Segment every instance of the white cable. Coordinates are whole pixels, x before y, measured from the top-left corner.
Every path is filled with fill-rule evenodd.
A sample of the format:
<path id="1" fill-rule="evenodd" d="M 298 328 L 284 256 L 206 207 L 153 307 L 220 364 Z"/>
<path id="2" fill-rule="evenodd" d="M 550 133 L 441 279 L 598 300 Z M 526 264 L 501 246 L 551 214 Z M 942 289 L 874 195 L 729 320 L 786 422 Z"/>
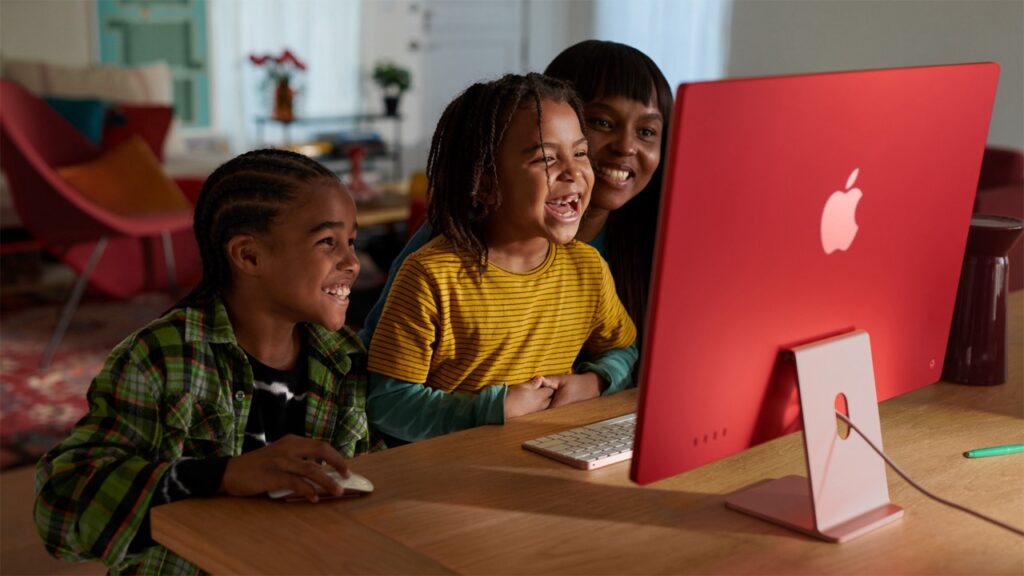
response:
<path id="1" fill-rule="evenodd" d="M 894 471 L 915 488 L 927 496 L 941 503 L 972 515 L 978 518 L 996 525 L 1019 535 L 1024 536 L 1024 531 L 978 512 L 953 502 L 944 499 L 930 492 L 914 481 L 891 460 L 855 425 L 843 414 L 837 411 L 835 415 L 856 431 L 859 436 L 865 440 L 868 444 Z"/>

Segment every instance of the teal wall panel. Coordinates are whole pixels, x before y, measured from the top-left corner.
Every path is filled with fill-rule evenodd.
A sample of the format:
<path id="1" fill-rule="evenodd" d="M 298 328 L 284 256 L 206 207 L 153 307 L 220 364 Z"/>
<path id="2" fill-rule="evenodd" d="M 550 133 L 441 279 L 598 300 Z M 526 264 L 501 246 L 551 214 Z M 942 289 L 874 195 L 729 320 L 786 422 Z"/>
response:
<path id="1" fill-rule="evenodd" d="M 175 115 L 184 127 L 210 127 L 210 108 L 209 67 L 207 32 L 207 11 L 206 0 L 97 0 L 97 12 L 101 63 L 135 66 L 161 61 L 167 62 L 172 71 Z"/>

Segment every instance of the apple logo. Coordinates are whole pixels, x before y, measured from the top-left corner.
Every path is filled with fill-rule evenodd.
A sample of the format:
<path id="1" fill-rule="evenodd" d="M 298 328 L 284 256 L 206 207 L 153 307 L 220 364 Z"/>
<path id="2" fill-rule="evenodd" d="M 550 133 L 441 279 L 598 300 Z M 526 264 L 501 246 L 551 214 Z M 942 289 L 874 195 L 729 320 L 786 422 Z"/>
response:
<path id="1" fill-rule="evenodd" d="M 855 168 L 846 181 L 846 191 L 837 191 L 832 193 L 825 204 L 821 219 L 821 226 L 820 230 L 822 246 L 826 255 L 838 250 L 843 251 L 847 250 L 852 243 L 858 231 L 858 226 L 855 219 L 855 213 L 857 206 L 863 195 L 862 191 L 857 188 L 852 188 L 859 174 L 859 168 Z"/>

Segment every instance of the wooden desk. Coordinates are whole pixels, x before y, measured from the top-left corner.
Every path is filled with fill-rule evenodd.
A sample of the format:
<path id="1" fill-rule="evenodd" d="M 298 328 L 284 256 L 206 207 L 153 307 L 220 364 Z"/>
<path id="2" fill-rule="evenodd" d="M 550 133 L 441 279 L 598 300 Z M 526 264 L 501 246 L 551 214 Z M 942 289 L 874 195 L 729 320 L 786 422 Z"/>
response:
<path id="1" fill-rule="evenodd" d="M 842 546 L 820 542 L 724 508 L 725 494 L 766 478 L 805 472 L 800 434 L 794 434 L 645 488 L 628 481 L 628 462 L 585 473 L 520 449 L 523 440 L 635 410 L 635 390 L 526 417 L 501 427 L 484 427 L 356 459 L 351 466 L 374 481 L 378 491 L 369 497 L 310 505 L 275 503 L 262 498 L 195 500 L 154 508 L 151 521 L 156 539 L 213 573 L 359 573 L 584 574 L 664 573 L 784 574 L 1021 574 L 1024 570 L 1024 539 L 925 498 L 889 471 L 891 500 L 905 508 L 905 518 Z M 1024 455 L 968 460 L 960 454 L 964 449 L 1024 441 L 1024 387 L 1022 383 L 1024 291 L 1010 296 L 1010 382 L 999 387 L 981 388 L 939 383 L 883 403 L 880 408 L 885 450 L 913 477 L 938 494 L 1018 526 L 1024 526 Z"/>

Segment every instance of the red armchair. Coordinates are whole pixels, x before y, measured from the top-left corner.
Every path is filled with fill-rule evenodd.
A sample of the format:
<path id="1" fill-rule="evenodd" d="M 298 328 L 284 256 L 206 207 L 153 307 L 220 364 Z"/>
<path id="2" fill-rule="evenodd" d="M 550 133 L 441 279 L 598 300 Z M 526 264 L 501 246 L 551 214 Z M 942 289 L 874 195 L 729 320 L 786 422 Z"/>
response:
<path id="1" fill-rule="evenodd" d="M 168 289 L 175 293 L 180 285 L 197 282 L 200 271 L 198 251 L 191 231 L 191 211 L 128 217 L 110 212 L 87 200 L 56 174 L 56 168 L 93 160 L 101 153 L 46 103 L 16 83 L 0 79 L 0 164 L 6 172 L 13 201 L 23 226 L 33 238 L 77 272 L 79 276 L 62 311 L 53 335 L 42 357 L 43 368 L 47 367 L 71 320 L 87 285 L 106 295 L 122 298 L 146 291 Z M 184 265 L 185 274 L 179 274 L 175 264 Z"/>

